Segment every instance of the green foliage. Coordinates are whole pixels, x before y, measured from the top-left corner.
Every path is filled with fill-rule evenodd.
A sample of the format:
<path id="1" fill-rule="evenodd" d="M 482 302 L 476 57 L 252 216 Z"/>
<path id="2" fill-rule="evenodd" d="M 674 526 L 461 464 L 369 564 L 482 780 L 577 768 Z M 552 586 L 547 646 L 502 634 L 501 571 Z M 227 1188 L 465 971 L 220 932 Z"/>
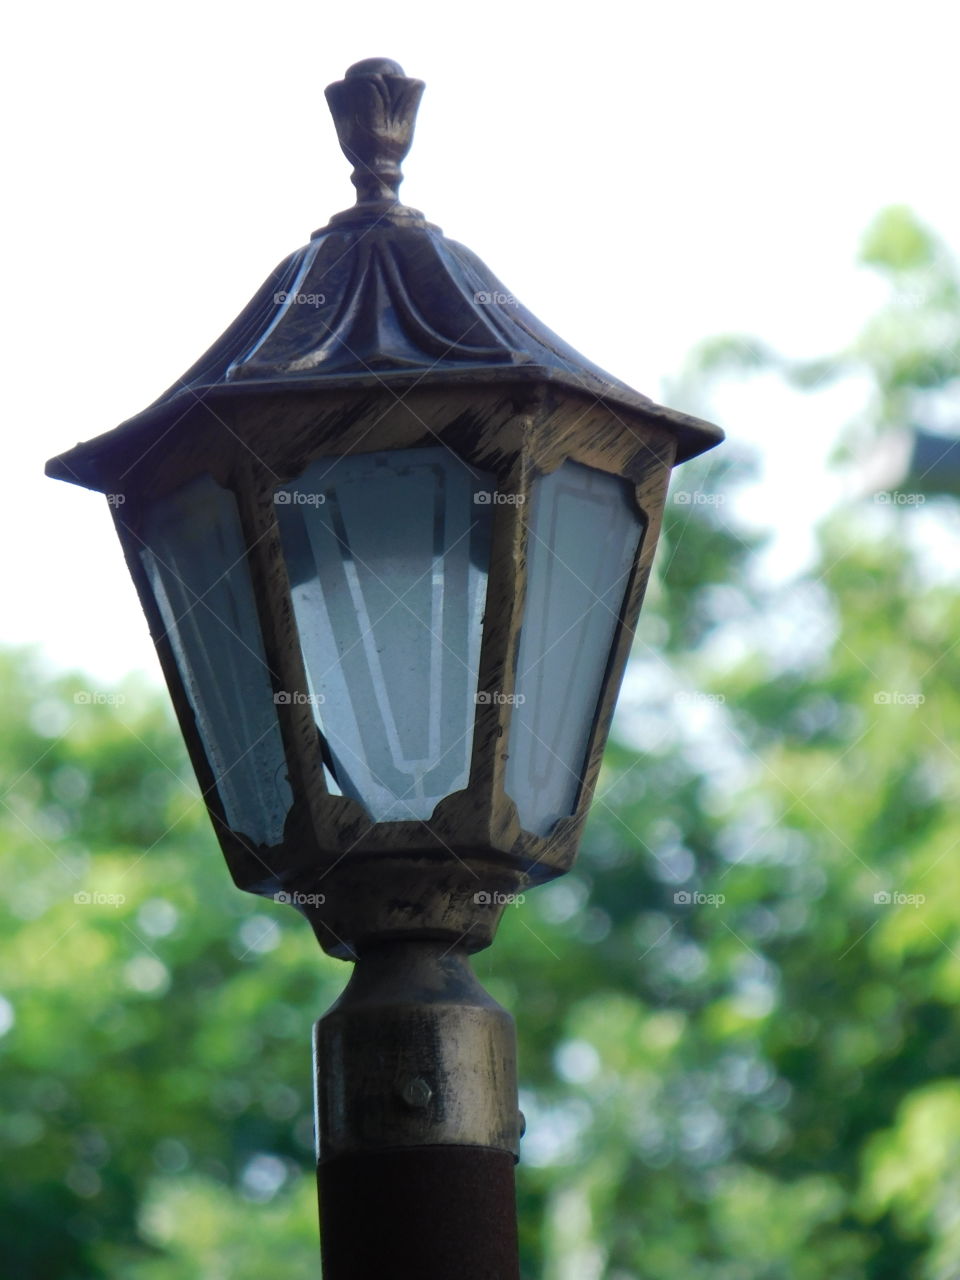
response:
<path id="1" fill-rule="evenodd" d="M 730 500 L 750 469 L 730 448 L 677 474 L 687 501 L 672 501 L 623 703 L 577 869 L 508 911 L 496 946 L 474 960 L 481 981 L 518 1016 L 527 1134 L 519 1184 L 524 1275 L 555 1280 L 949 1280 L 960 1271 L 957 1154 L 960 1149 L 960 816 L 956 807 L 960 698 L 955 672 L 960 616 L 958 581 L 926 572 L 931 536 L 950 537 L 950 509 L 852 504 L 832 514 L 820 532 L 820 563 L 788 586 L 766 586 L 753 570 L 761 540 L 738 527 Z M 0 660 L 7 729 L 0 746 L 0 856 L 8 889 L 0 906 L 0 1068 L 5 1106 L 0 1124 L 0 1257 L 17 1280 L 241 1280 L 317 1274 L 308 1028 L 342 988 L 348 968 L 323 956 L 294 912 L 235 892 L 223 867 L 163 697 L 134 683 L 96 692 L 80 677 L 49 677 L 21 652 Z M 799 367 L 753 340 L 716 341 L 699 356 L 713 376 L 765 368 L 808 386 L 855 370 L 873 381 L 872 408 L 851 438 L 858 449 L 958 375 L 956 350 L 941 340 L 960 323 L 956 267 L 930 233 L 903 209 L 884 212 L 865 238 L 864 261 L 891 281 L 890 301 L 847 351 Z"/>
<path id="2" fill-rule="evenodd" d="M 865 235 L 861 247 L 861 261 L 895 277 L 904 272 L 928 268 L 936 263 L 940 255 L 937 239 L 920 224 L 912 210 L 907 205 L 888 206 L 879 213 Z"/>
<path id="3" fill-rule="evenodd" d="M 293 912 L 234 892 L 212 838 L 176 729 L 159 693 L 129 683 L 118 690 L 93 690 L 80 678 L 45 679 L 25 655 L 7 655 L 0 664 L 0 682 L 8 712 L 3 764 L 5 797 L 0 813 L 0 853 L 8 889 L 0 908 L 3 936 L 0 988 L 15 1021 L 1 1041 L 3 1092 L 0 1248 L 5 1274 L 46 1279 L 120 1275 L 140 1278 L 139 1264 L 163 1247 L 172 1258 L 144 1266 L 143 1278 L 268 1274 L 233 1264 L 231 1251 L 252 1215 L 242 1198 L 262 1199 L 264 1178 L 280 1199 L 313 1163 L 309 1025 L 337 995 L 347 968 L 323 957 Z M 299 1192 L 295 1208 L 268 1212 L 276 1258 L 315 1235 L 315 1212 L 306 1215 Z M 203 1254 L 211 1229 L 199 1230 L 184 1253 L 182 1233 L 204 1219 L 225 1229 Z M 300 1273 L 315 1274 L 309 1252 L 301 1251 Z M 191 1216 L 172 1212 L 190 1191 Z"/>

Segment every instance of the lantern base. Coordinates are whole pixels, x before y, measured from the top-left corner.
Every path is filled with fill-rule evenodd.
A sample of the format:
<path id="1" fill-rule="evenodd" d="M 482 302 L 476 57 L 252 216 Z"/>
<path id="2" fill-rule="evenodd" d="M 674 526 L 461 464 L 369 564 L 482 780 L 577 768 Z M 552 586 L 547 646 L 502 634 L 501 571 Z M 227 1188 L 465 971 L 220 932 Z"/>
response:
<path id="1" fill-rule="evenodd" d="M 323 1162 L 348 1153 L 442 1146 L 486 1148 L 518 1157 L 521 1125 L 517 1099 L 516 1037 L 513 1019 L 484 989 L 472 971 L 464 949 L 426 940 L 390 943 L 363 953 L 342 995 L 315 1027 L 315 1045 L 318 1159 Z"/>
<path id="2" fill-rule="evenodd" d="M 323 950 L 338 958 L 352 960 L 374 946 L 414 939 L 431 939 L 472 954 L 491 944 L 506 906 L 521 904 L 531 879 L 517 867 L 480 858 L 468 850 L 461 856 L 443 851 L 430 854 L 376 855 L 351 853 L 303 887 L 304 891 L 289 890 L 271 895 L 298 908 L 310 923 Z"/>

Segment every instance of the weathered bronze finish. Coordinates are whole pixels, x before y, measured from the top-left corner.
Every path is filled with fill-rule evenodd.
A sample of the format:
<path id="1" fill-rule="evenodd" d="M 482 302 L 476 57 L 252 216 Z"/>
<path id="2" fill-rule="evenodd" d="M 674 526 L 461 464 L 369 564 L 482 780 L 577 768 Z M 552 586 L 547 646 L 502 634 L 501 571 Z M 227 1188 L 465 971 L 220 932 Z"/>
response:
<path id="1" fill-rule="evenodd" d="M 315 1026 L 315 1047 L 318 1070 L 318 1158 L 322 1161 L 350 1152 L 398 1147 L 457 1145 L 484 1147 L 519 1154 L 520 1120 L 517 1104 L 516 1041 L 513 1018 L 490 997 L 472 973 L 465 951 L 422 939 L 373 948 L 361 956 L 341 997 Z"/>
<path id="2" fill-rule="evenodd" d="M 387 215 L 393 220 L 423 222 L 422 214 L 400 206 L 398 191 L 402 178 L 400 165 L 411 145 L 417 111 L 424 88 L 424 82 L 406 77 L 398 64 L 387 59 L 368 59 L 351 66 L 343 79 L 328 86 L 325 95 L 333 115 L 341 148 L 354 167 L 351 179 L 357 191 L 356 208 L 335 217 L 338 223 L 375 222 Z"/>
<path id="3" fill-rule="evenodd" d="M 106 491 L 199 779 L 232 874 L 239 887 L 268 896 L 283 895 L 309 918 L 324 948 L 345 958 L 380 940 L 431 936 L 475 951 L 492 941 L 504 896 L 567 871 L 575 856 L 658 537 L 670 467 L 714 445 L 722 434 L 710 424 L 657 405 L 585 360 L 524 309 L 479 259 L 399 202 L 400 164 L 409 147 L 422 86 L 385 58 L 355 64 L 327 93 L 343 150 L 353 164 L 358 201 L 282 263 L 212 349 L 151 407 L 114 430 L 50 461 L 48 474 Z M 469 783 L 440 802 L 428 820 L 374 822 L 359 803 L 327 789 L 276 517 L 275 493 L 316 459 L 439 445 L 494 477 L 498 490 L 516 499 L 495 509 Z M 570 460 L 629 481 L 644 528 L 583 763 L 576 808 L 543 836 L 524 830 L 504 783 L 525 592 L 529 502 L 534 482 Z M 203 473 L 237 496 L 271 686 L 287 698 L 276 707 L 294 801 L 280 845 L 259 845 L 248 832 L 230 827 L 166 631 L 141 562 L 145 522 L 155 503 Z"/>

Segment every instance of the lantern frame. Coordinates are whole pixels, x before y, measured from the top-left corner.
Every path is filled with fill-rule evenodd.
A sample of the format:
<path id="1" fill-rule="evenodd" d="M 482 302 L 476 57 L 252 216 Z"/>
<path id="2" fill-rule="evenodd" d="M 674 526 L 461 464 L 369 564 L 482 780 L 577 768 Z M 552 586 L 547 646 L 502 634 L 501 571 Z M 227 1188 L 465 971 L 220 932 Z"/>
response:
<path id="1" fill-rule="evenodd" d="M 404 205 L 395 195 L 423 84 L 405 77 L 395 63 L 375 60 L 355 66 L 327 92 L 344 151 L 354 161 L 358 201 L 279 266 L 211 350 L 154 405 L 116 429 L 50 461 L 48 474 L 106 492 L 193 764 L 231 874 L 240 888 L 290 901 L 307 915 L 325 949 L 346 957 L 371 940 L 413 936 L 459 939 L 471 951 L 489 944 L 506 903 L 524 887 L 550 879 L 570 869 L 597 780 L 604 746 L 657 543 L 671 467 L 717 443 L 723 434 L 711 424 L 656 404 L 585 361 L 525 310 L 477 258 Z M 440 445 L 474 469 L 492 474 L 498 490 L 516 500 L 492 506 L 492 534 L 469 777 L 466 787 L 441 799 L 428 819 L 374 821 L 358 801 L 328 791 L 275 508 L 276 488 L 297 481 L 315 460 Z M 524 830 L 504 784 L 526 594 L 530 501 L 535 481 L 570 461 L 627 484 L 643 531 L 622 600 L 581 763 L 575 803 L 544 835 Z M 146 520 L 156 504 L 205 474 L 234 495 L 293 801 L 280 844 L 266 846 L 231 827 L 176 658 L 142 560 Z M 330 319 L 316 313 L 321 283 L 336 294 Z"/>
<path id="2" fill-rule="evenodd" d="M 341 864 L 410 858 L 459 867 L 454 894 L 506 896 L 570 869 L 597 779 L 602 753 L 654 553 L 675 444 L 666 431 L 580 396 L 532 382 L 478 389 L 463 387 L 413 389 L 400 398 L 356 390 L 334 396 L 294 395 L 257 404 L 236 396 L 231 404 L 199 405 L 177 425 L 161 459 L 149 453 L 125 471 L 124 502 L 110 504 L 127 563 L 140 595 L 182 731 L 227 862 L 238 887 L 269 896 L 286 895 L 310 917 L 333 949 L 355 948 L 363 938 L 329 897 L 356 896 L 356 878 L 382 877 L 382 869 Z M 517 500 L 492 504 L 492 537 L 477 693 L 499 695 L 476 703 L 469 784 L 441 801 L 429 819 L 374 822 L 358 802 L 327 790 L 273 498 L 278 486 L 295 481 L 317 458 L 432 447 L 440 444 L 472 468 L 492 473 L 499 491 Z M 504 780 L 525 597 L 527 530 L 532 482 L 571 461 L 628 482 L 644 527 L 625 592 L 584 758 L 575 809 L 545 836 L 523 831 Z M 141 559 L 144 524 L 153 505 L 205 473 L 236 498 L 272 691 L 292 696 L 274 704 L 294 799 L 281 845 L 263 847 L 230 826 L 177 660 Z M 500 915 L 503 905 L 491 900 L 480 920 Z M 490 930 L 476 926 L 469 933 L 484 946 Z M 460 914 L 454 912 L 453 930 L 462 934 Z"/>

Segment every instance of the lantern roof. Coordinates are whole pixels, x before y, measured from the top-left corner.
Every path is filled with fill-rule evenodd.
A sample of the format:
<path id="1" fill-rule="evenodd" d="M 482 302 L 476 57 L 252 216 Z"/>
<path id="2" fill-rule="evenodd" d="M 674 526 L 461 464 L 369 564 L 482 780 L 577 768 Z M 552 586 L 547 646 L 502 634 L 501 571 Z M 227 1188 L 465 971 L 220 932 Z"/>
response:
<path id="1" fill-rule="evenodd" d="M 125 456 L 152 447 L 199 403 L 215 406 L 237 396 L 384 387 L 400 393 L 404 387 L 457 383 L 548 382 L 586 394 L 618 411 L 640 414 L 676 435 L 678 463 L 697 455 L 724 438 L 717 426 L 657 404 L 585 359 L 531 314 L 477 256 L 399 201 L 400 163 L 410 148 L 423 82 L 406 77 L 398 63 L 370 58 L 355 65 L 325 91 L 343 152 L 354 165 L 355 206 L 336 216 L 279 265 L 232 324 L 195 365 L 149 407 L 120 426 L 49 461 L 46 474 L 97 489 L 109 487 L 110 457 L 118 447 Z"/>

